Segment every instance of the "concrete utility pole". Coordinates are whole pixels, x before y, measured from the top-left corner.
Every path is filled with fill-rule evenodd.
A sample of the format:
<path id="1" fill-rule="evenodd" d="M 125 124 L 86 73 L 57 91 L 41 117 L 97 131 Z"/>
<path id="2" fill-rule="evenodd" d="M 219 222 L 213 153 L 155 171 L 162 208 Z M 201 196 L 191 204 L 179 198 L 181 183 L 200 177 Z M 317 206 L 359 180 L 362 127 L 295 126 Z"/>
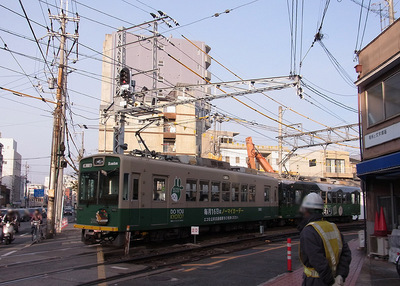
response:
<path id="1" fill-rule="evenodd" d="M 54 37 L 56 36 L 60 38 L 59 58 L 56 100 L 57 104 L 54 113 L 53 129 L 51 155 L 51 162 L 48 198 L 48 203 L 46 237 L 51 238 L 54 236 L 56 230 L 61 231 L 63 191 L 63 179 L 64 155 L 65 147 L 64 143 L 66 127 L 65 118 L 66 102 L 65 98 L 67 85 L 66 76 L 67 78 L 67 62 L 65 49 L 66 47 L 66 42 L 68 38 L 74 38 L 76 42 L 78 35 L 77 29 L 74 35 L 66 33 L 66 25 L 68 21 L 78 22 L 80 18 L 69 17 L 66 13 L 68 10 L 68 0 L 65 1 L 61 0 L 60 7 L 60 11 L 58 15 L 49 15 L 50 20 L 56 20 L 60 22 L 60 32 L 49 31 L 49 36 Z"/>
<path id="2" fill-rule="evenodd" d="M 25 178 L 24 191 L 25 207 L 29 207 L 29 198 L 30 200 L 27 186 L 28 184 L 28 174 L 29 166 L 27 162 L 25 164 Z"/>
<path id="3" fill-rule="evenodd" d="M 63 84 L 64 76 L 64 68 L 65 46 L 65 26 L 66 22 L 64 17 L 61 17 L 61 27 L 60 50 L 60 59 L 58 69 L 57 87 L 57 91 L 56 98 L 57 104 L 56 108 L 54 112 L 53 133 L 52 144 L 51 157 L 51 161 L 50 182 L 48 196 L 47 228 L 47 234 L 48 238 L 52 238 L 54 234 L 55 230 L 55 205 L 56 193 L 57 187 L 63 187 L 57 185 L 58 181 L 58 173 L 60 168 L 59 155 L 61 139 L 61 134 L 62 106 L 64 102 L 64 96 L 63 92 L 64 82 Z"/>
<path id="4" fill-rule="evenodd" d="M 279 163 L 278 170 L 279 175 L 283 174 L 282 173 L 282 159 L 283 155 L 282 144 L 282 119 L 283 111 L 282 106 L 279 106 L 279 115 L 278 122 L 279 120 L 278 131 L 278 159 Z"/>
<path id="5" fill-rule="evenodd" d="M 390 25 L 395 21 L 394 12 L 394 5 L 393 0 L 388 0 L 389 20 L 389 25 Z"/>
<path id="6" fill-rule="evenodd" d="M 158 50 L 158 22 L 154 20 L 153 25 L 153 41 L 152 56 L 153 80 L 152 87 L 153 91 L 153 95 L 151 99 L 151 104 L 156 104 L 157 96 L 157 91 L 158 71 L 158 54 L 157 56 Z"/>

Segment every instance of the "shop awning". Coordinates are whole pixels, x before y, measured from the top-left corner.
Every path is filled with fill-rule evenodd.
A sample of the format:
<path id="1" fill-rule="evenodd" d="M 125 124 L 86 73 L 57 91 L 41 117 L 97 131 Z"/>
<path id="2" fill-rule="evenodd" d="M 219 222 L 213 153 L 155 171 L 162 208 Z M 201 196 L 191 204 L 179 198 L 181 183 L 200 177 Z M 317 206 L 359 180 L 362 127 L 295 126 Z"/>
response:
<path id="1" fill-rule="evenodd" d="M 400 170 L 400 152 L 399 152 L 384 156 L 377 158 L 371 159 L 357 164 L 357 176 L 363 179 L 368 175 L 377 174 L 381 174 L 387 172 L 394 172 Z"/>

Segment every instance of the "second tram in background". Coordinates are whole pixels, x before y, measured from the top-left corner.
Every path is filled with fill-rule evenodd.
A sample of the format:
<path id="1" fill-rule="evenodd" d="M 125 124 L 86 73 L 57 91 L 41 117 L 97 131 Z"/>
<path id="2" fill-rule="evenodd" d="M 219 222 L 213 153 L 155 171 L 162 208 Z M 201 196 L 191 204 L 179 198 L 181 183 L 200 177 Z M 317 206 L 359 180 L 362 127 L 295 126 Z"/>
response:
<path id="1" fill-rule="evenodd" d="M 79 189 L 76 228 L 82 229 L 82 240 L 90 242 L 122 240 L 127 229 L 133 233 L 132 237 L 159 240 L 171 238 L 187 237 L 190 233 L 190 226 L 198 226 L 202 229 L 212 231 L 256 228 L 261 225 L 282 225 L 296 222 L 300 203 L 304 196 L 311 192 L 319 192 L 325 201 L 325 216 L 335 220 L 348 221 L 360 214 L 359 188 L 298 181 L 281 181 L 267 174 L 261 174 L 245 168 L 230 167 L 229 163 L 202 158 L 180 157 L 165 157 L 161 159 L 130 155 L 102 154 L 81 159 L 80 166 Z"/>

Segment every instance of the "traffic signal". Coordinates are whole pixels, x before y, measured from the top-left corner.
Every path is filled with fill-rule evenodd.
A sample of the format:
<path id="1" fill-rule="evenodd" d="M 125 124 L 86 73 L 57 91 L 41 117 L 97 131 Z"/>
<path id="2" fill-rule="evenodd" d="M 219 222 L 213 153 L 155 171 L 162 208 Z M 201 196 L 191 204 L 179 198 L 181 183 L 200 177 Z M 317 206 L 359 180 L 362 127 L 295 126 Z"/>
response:
<path id="1" fill-rule="evenodd" d="M 120 86 L 126 85 L 130 85 L 131 81 L 131 74 L 129 69 L 125 67 L 126 68 L 122 68 L 122 70 L 120 72 Z"/>

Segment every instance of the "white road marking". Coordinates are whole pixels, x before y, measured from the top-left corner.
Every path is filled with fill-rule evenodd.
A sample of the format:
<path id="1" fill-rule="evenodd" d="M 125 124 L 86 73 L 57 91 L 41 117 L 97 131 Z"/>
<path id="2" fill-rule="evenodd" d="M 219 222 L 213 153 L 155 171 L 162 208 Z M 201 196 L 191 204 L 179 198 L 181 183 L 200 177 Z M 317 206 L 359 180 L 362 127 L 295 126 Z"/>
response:
<path id="1" fill-rule="evenodd" d="M 123 267 L 113 266 L 110 268 L 121 270 L 129 270 L 129 268 Z"/>
<path id="2" fill-rule="evenodd" d="M 12 251 L 11 251 L 7 253 L 2 255 L 2 257 L 8 256 L 16 252 L 16 250 Z"/>
<path id="3" fill-rule="evenodd" d="M 22 234 L 20 235 L 21 237 L 27 235 L 27 233 Z"/>

